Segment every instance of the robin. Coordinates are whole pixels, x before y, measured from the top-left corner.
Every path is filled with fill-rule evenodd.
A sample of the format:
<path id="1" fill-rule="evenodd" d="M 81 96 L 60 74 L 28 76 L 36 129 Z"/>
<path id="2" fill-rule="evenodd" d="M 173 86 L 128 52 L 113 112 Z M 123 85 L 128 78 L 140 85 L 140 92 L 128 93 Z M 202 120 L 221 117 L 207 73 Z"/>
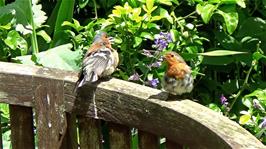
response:
<path id="1" fill-rule="evenodd" d="M 86 83 L 91 83 L 95 82 L 100 78 L 104 77 L 109 76 L 115 71 L 117 66 L 119 62 L 119 58 L 118 54 L 116 50 L 112 48 L 111 43 L 111 38 L 108 38 L 106 32 L 100 32 L 95 36 L 92 44 L 86 53 L 82 64 L 82 69 L 79 75 L 79 79 L 78 79 L 76 88 L 78 88 L 82 86 Z"/>
<path id="2" fill-rule="evenodd" d="M 181 95 L 185 93 L 189 93 L 192 91 L 193 87 L 193 78 L 191 74 L 191 69 L 186 63 L 180 55 L 175 52 L 169 52 L 164 55 L 164 61 L 166 61 L 167 65 L 167 69 L 162 80 L 162 86 L 164 90 L 169 92 L 172 94 L 177 95 Z"/>

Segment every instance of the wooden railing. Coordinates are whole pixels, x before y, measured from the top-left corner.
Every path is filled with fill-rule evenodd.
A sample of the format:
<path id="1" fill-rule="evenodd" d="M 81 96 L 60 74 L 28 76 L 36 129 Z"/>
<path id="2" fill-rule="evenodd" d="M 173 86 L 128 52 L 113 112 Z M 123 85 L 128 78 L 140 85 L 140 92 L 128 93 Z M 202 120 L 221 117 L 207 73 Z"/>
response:
<path id="1" fill-rule="evenodd" d="M 103 140 L 108 144 L 109 148 L 114 149 L 126 149 L 131 147 L 131 129 L 134 128 L 138 129 L 138 149 L 152 149 L 159 148 L 159 138 L 166 137 L 166 149 L 181 148 L 184 146 L 197 149 L 204 148 L 216 149 L 237 148 L 265 148 L 265 146 L 252 135 L 236 123 L 221 115 L 207 108 L 189 100 L 176 100 L 166 101 L 168 94 L 159 90 L 129 82 L 116 79 L 105 80 L 98 84 L 88 85 L 80 89 L 78 98 L 73 91 L 77 77 L 77 73 L 73 72 L 16 64 L 0 62 L 0 102 L 10 104 L 11 141 L 13 149 L 30 149 L 35 147 L 35 141 L 39 149 L 55 149 L 59 148 L 74 149 L 97 149 L 102 148 Z M 101 127 L 105 127 L 108 132 L 108 138 L 103 138 Z M 36 126 L 37 137 L 34 138 Z"/>

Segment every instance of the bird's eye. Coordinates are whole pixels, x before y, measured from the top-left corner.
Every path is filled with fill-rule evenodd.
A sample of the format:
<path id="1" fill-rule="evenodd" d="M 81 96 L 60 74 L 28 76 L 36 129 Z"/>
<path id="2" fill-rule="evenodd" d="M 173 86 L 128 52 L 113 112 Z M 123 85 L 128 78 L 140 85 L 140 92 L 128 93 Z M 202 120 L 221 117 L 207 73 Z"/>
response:
<path id="1" fill-rule="evenodd" d="M 171 53 L 171 57 L 174 57 L 173 53 L 172 55 Z"/>

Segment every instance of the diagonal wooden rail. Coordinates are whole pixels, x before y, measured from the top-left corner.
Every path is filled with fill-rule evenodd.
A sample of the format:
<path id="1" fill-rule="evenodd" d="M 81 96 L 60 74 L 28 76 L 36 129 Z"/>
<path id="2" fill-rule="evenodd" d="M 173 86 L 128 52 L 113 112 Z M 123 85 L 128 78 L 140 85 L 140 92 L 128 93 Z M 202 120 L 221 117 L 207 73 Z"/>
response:
<path id="1" fill-rule="evenodd" d="M 143 149 L 148 142 L 156 142 L 156 137 L 165 137 L 169 142 L 165 146 L 171 146 L 176 143 L 194 148 L 226 149 L 227 148 L 265 148 L 265 146 L 252 135 L 236 123 L 221 115 L 201 105 L 189 100 L 184 100 L 166 101 L 168 94 L 159 90 L 121 80 L 115 79 L 105 80 L 97 84 L 88 85 L 79 90 L 79 94 L 78 99 L 73 91 L 77 77 L 77 73 L 55 69 L 0 62 L 0 102 L 23 107 L 33 107 L 36 113 L 38 144 L 38 148 L 59 148 L 66 143 L 64 137 L 69 135 L 67 130 L 75 130 L 66 126 L 71 122 L 65 112 L 74 113 L 84 118 L 79 119 L 80 132 L 80 137 L 86 135 L 83 130 L 89 123 L 91 127 L 98 127 L 97 121 L 91 123 L 87 117 L 100 119 L 117 123 L 119 127 L 114 127 L 110 126 L 110 136 L 116 137 L 120 135 L 129 136 L 128 132 L 123 133 L 123 127 L 134 127 L 139 129 L 139 138 L 150 138 L 145 141 L 139 141 Z M 30 111 L 21 109 L 21 113 L 27 116 Z M 80 146 L 89 146 L 81 138 Z M 20 148 L 29 146 L 21 141 Z M 23 125 L 17 127 L 13 124 L 14 129 L 21 129 Z M 92 100 L 92 92 L 95 92 L 95 100 Z M 130 144 L 123 144 L 119 147 L 126 146 L 130 146 Z M 74 143 L 71 148 L 76 148 Z M 21 139 L 26 136 L 21 135 Z M 73 137 L 69 139 L 75 140 Z M 18 136 L 13 137 L 18 139 Z"/>

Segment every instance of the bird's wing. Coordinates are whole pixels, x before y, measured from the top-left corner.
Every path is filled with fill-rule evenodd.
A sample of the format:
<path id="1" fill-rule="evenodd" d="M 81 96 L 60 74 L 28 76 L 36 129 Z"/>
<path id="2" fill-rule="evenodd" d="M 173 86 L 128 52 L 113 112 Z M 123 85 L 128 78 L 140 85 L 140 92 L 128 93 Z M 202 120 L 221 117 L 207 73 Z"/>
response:
<path id="1" fill-rule="evenodd" d="M 94 82 L 98 80 L 98 77 L 100 77 L 106 69 L 107 69 L 112 66 L 113 60 L 111 56 L 111 52 L 110 49 L 106 48 L 101 48 L 96 51 L 92 52 L 91 53 L 87 55 L 83 61 L 83 64 L 82 69 L 85 81 L 90 82 Z"/>

